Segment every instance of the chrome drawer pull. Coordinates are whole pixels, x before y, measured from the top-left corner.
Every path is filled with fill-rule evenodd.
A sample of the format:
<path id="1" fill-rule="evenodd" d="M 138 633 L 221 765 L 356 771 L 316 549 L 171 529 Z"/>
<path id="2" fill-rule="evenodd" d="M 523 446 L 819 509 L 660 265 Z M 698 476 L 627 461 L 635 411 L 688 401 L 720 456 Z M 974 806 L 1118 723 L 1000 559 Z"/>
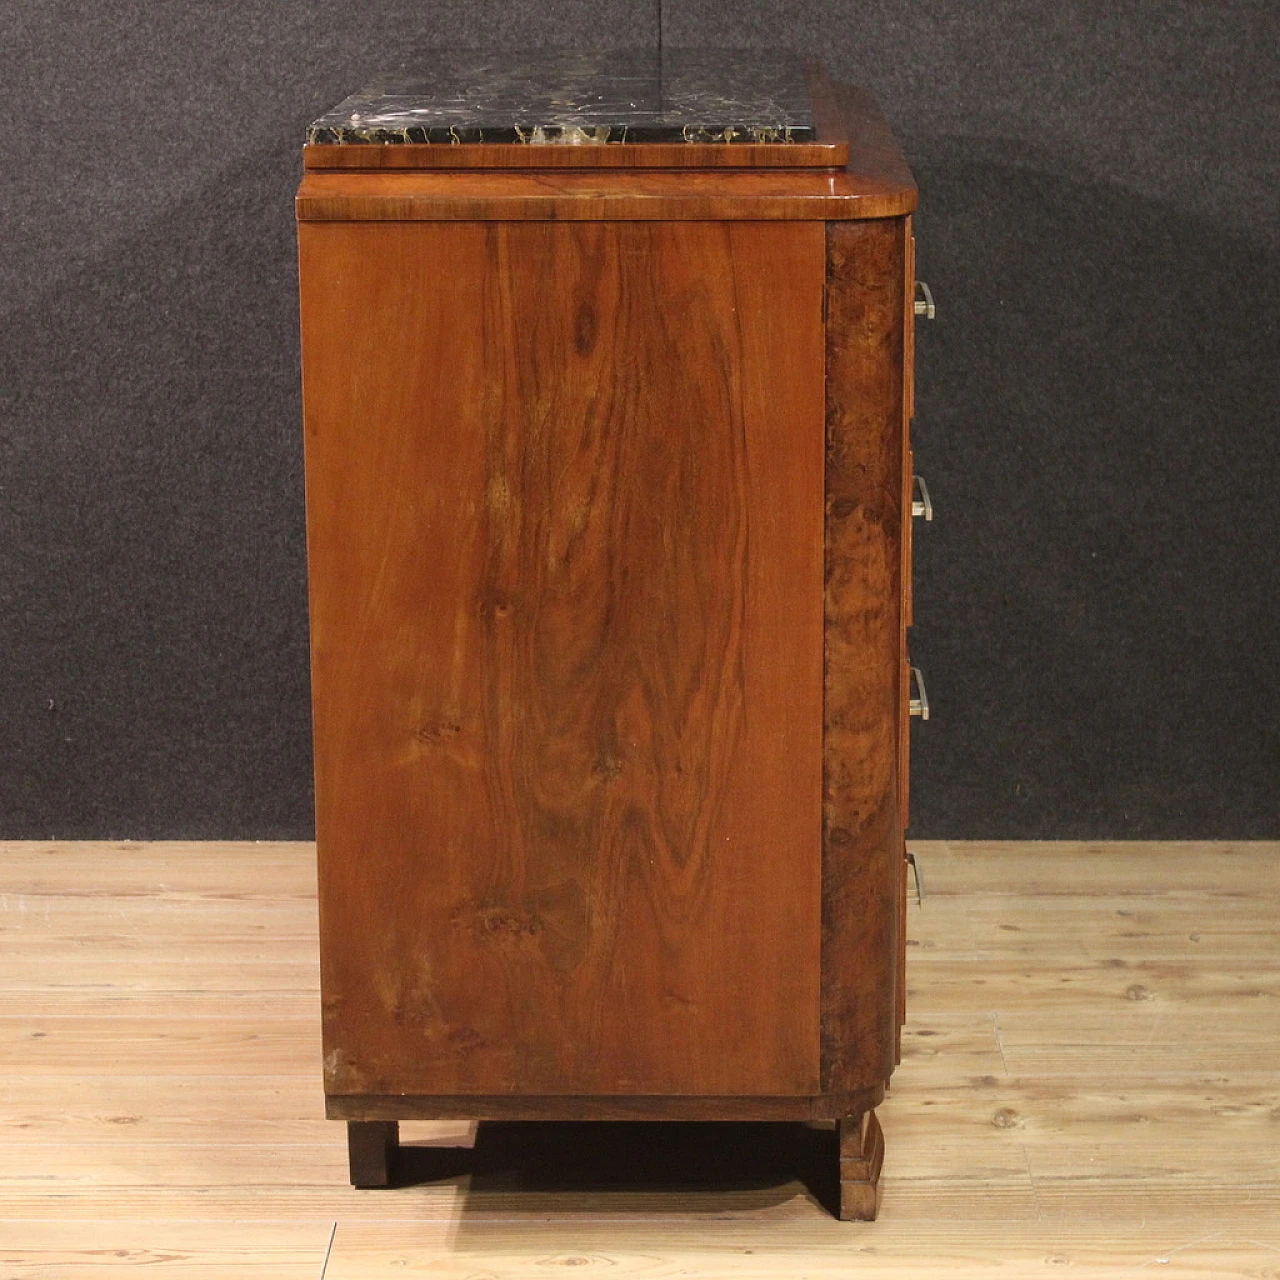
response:
<path id="1" fill-rule="evenodd" d="M 911 507 L 911 513 L 913 517 L 923 516 L 926 522 L 931 522 L 933 518 L 933 509 L 928 488 L 922 476 L 913 474 L 913 495 Z"/>
<path id="2" fill-rule="evenodd" d="M 919 696 L 909 698 L 908 707 L 909 714 L 927 721 L 930 717 L 930 709 L 925 685 L 921 670 L 913 665 L 910 669 L 911 673 L 911 681 Z"/>
<path id="3" fill-rule="evenodd" d="M 915 297 L 913 308 L 914 315 L 923 317 L 929 320 L 935 319 L 936 310 L 933 296 L 929 287 L 923 280 L 916 280 L 916 295 L 924 295 Z"/>

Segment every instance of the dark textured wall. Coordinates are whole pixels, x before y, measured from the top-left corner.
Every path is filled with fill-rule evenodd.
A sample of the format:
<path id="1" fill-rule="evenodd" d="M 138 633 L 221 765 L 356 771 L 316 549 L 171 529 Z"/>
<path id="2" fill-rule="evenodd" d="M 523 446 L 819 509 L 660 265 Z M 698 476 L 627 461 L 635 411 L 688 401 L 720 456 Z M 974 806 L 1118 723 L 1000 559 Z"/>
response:
<path id="1" fill-rule="evenodd" d="M 745 4 L 730 18 L 706 0 L 664 0 L 667 44 L 793 45 L 876 92 L 901 136 L 921 186 L 920 267 L 941 308 L 919 337 L 917 455 L 940 514 L 918 537 L 915 658 L 926 670 L 935 717 L 915 732 L 914 832 L 930 837 L 1280 836 L 1280 718 L 1277 269 L 1278 7 L 1269 1 L 1104 0 Z M 0 837 L 302 837 L 310 833 L 309 744 L 292 197 L 304 124 L 414 44 L 644 46 L 657 38 L 652 4 L 349 4 L 271 0 L 258 6 L 106 3 L 13 6 L 0 61 L 11 104 L 1 188 L 6 244 L 0 268 Z"/>

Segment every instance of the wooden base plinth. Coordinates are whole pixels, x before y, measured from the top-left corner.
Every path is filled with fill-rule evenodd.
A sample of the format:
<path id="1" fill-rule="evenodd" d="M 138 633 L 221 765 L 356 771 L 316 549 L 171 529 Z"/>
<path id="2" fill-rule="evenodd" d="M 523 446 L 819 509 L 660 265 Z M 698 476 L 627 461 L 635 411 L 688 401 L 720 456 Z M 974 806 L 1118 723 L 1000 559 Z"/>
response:
<path id="1" fill-rule="evenodd" d="M 644 1120 L 697 1121 L 819 1121 L 862 1115 L 884 1102 L 886 1083 L 854 1091 L 807 1096 L 767 1097 L 722 1097 L 703 1095 L 595 1095 L 579 1096 L 495 1095 L 327 1094 L 326 1115 L 331 1119 L 351 1121 L 397 1120 L 612 1121 Z"/>
<path id="2" fill-rule="evenodd" d="M 877 1216 L 881 1195 L 879 1180 L 884 1154 L 883 1133 L 873 1110 L 866 1110 L 859 1114 L 840 1118 L 837 1123 L 839 1174 L 839 1219 L 871 1221 Z M 399 1142 L 399 1126 L 397 1120 L 351 1120 L 347 1122 L 351 1185 L 361 1188 L 385 1188 L 394 1184 Z"/>
<path id="3" fill-rule="evenodd" d="M 874 1221 L 878 1211 L 881 1195 L 879 1180 L 884 1154 L 884 1141 L 881 1127 L 873 1111 L 867 1111 L 863 1115 L 841 1119 L 838 1124 L 840 1170 L 840 1202 L 839 1217 L 843 1220 Z"/>

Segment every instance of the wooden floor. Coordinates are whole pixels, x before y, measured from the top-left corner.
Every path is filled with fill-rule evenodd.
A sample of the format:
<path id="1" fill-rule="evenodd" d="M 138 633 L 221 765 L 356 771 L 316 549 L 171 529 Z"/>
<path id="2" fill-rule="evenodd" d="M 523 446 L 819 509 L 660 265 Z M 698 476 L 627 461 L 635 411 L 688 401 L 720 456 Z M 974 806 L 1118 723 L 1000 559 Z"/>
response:
<path id="1" fill-rule="evenodd" d="M 0 844 L 0 1276 L 85 1280 L 129 1274 L 198 1278 L 529 1277 L 954 1277 L 1280 1277 L 1280 844 L 917 844 L 929 896 L 910 912 L 910 1011 L 902 1065 L 881 1115 L 887 1142 L 884 1209 L 874 1225 L 830 1219 L 832 1133 L 795 1126 L 660 1127 L 405 1126 L 416 1185 L 380 1192 L 347 1187 L 343 1127 L 321 1118 L 314 883 L 310 845 Z"/>

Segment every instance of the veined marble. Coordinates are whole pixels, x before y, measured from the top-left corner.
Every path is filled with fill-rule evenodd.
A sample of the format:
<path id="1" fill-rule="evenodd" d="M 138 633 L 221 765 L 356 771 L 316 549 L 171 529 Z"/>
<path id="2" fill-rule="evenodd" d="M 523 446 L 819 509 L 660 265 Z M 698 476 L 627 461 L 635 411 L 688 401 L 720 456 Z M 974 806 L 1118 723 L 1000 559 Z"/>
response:
<path id="1" fill-rule="evenodd" d="M 794 55 L 771 52 L 681 50 L 597 52 L 550 50 L 527 53 L 441 52 L 375 78 L 369 86 L 324 114 L 309 127 L 307 141 L 314 144 L 497 143 L 592 145 L 621 142 L 785 143 L 814 141 L 816 133 L 803 64 Z"/>

